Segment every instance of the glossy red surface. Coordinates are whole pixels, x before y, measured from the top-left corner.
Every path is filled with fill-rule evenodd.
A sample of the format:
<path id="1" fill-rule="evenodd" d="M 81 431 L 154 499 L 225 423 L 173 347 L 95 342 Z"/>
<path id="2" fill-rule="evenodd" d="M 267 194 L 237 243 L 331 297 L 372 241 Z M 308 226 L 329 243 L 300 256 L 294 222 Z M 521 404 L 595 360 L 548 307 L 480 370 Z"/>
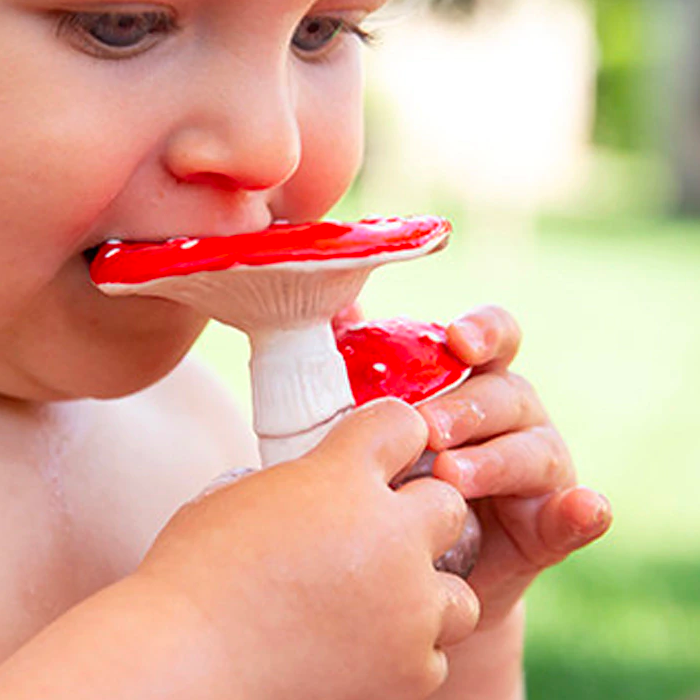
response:
<path id="1" fill-rule="evenodd" d="M 441 325 L 402 318 L 360 323 L 341 331 L 336 339 L 338 347 L 345 360 L 352 390 L 358 406 L 379 397 L 394 396 L 412 404 L 422 401 L 459 382 L 469 372 L 469 367 L 453 354 L 447 346 L 445 329 Z"/>
<path id="2" fill-rule="evenodd" d="M 96 284 L 113 283 L 136 284 L 163 277 L 187 275 L 195 272 L 225 270 L 239 265 L 262 266 L 275 263 L 348 258 L 352 259 L 422 247 L 433 240 L 446 239 L 451 229 L 449 222 L 442 218 L 431 216 L 417 216 L 408 218 L 368 219 L 355 223 L 320 222 L 295 225 L 278 224 L 261 231 L 225 237 L 181 238 L 155 243 L 118 242 L 103 244 L 91 265 L 91 277 Z"/>

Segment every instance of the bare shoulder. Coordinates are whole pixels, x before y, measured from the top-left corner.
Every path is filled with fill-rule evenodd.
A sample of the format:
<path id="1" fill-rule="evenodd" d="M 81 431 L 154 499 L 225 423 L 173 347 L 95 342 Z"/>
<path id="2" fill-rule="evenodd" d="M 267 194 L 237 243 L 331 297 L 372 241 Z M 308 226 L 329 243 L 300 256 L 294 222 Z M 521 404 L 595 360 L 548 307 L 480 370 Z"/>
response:
<path id="1" fill-rule="evenodd" d="M 213 371 L 201 361 L 193 357 L 188 357 L 168 376 L 142 394 L 140 400 L 150 409 L 159 412 L 172 426 L 180 426 L 185 434 L 195 432 L 220 448 L 222 459 L 234 465 L 257 465 L 259 460 L 255 439 L 250 427 L 244 418 L 230 391 Z"/>
<path id="2" fill-rule="evenodd" d="M 156 534 L 179 507 L 202 491 L 212 479 L 235 467 L 258 465 L 259 461 L 254 437 L 226 388 L 211 371 L 196 360 L 187 359 L 166 378 L 139 393 L 120 399 L 105 401 L 84 401 L 75 406 L 76 416 L 72 423 L 84 426 L 74 440 L 75 447 L 70 450 L 71 484 L 76 509 L 88 525 L 85 531 L 117 532 L 119 541 L 130 543 L 128 548 L 100 541 L 105 551 L 126 550 L 132 563 L 142 556 Z"/>
<path id="3" fill-rule="evenodd" d="M 210 370 L 197 361 L 188 358 L 169 375 L 156 384 L 136 394 L 120 399 L 103 402 L 90 402 L 85 408 L 90 415 L 91 431 L 82 446 L 83 455 L 76 455 L 76 463 L 92 465 L 82 476 L 85 480 L 97 479 L 100 483 L 110 482 L 110 488 L 124 488 L 126 498 L 148 499 L 150 511 L 159 509 L 166 514 L 196 494 L 221 473 L 240 466 L 257 466 L 259 462 L 254 436 L 225 387 Z M 95 459 L 101 467 L 95 470 Z"/>

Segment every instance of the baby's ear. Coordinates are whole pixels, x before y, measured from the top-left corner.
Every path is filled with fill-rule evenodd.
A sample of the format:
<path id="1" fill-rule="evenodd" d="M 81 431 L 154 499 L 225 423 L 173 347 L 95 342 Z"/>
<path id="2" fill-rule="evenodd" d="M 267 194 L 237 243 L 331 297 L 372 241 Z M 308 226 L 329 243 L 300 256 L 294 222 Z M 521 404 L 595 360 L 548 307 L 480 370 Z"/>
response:
<path id="1" fill-rule="evenodd" d="M 351 326 L 364 320 L 364 316 L 361 309 L 359 302 L 355 302 L 339 312 L 332 320 L 333 334 L 338 335 L 350 326 Z"/>

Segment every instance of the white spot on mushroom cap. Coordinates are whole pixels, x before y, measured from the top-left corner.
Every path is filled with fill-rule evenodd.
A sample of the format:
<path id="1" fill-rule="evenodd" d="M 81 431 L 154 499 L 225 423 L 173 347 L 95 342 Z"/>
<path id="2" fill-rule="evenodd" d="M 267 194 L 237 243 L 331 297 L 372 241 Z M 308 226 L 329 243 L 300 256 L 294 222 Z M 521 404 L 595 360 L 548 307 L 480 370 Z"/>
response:
<path id="1" fill-rule="evenodd" d="M 376 371 L 380 373 L 384 373 L 387 372 L 387 366 L 383 363 L 374 363 L 372 367 Z"/>

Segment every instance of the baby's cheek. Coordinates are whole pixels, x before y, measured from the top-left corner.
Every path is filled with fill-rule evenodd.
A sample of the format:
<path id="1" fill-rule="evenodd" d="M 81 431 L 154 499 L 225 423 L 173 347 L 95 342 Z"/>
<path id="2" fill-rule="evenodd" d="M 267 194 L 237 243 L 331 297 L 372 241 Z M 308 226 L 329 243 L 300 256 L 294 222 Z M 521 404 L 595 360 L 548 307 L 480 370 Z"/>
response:
<path id="1" fill-rule="evenodd" d="M 312 136 L 303 142 L 301 163 L 296 173 L 281 189 L 278 197 L 273 203 L 276 215 L 293 220 L 314 220 L 323 216 L 346 192 L 357 172 L 361 161 L 361 140 L 358 134 L 338 131 L 338 137 L 335 142 L 322 136 Z"/>
<path id="2" fill-rule="evenodd" d="M 119 189 L 137 155 L 137 131 L 123 108 L 101 92 L 106 92 L 92 74 L 75 76 L 76 71 L 61 71 L 61 59 L 52 58 L 55 65 L 49 65 L 49 58 L 26 52 L 17 68 L 23 80 L 32 90 L 13 90 L 10 112 L 0 122 L 0 157 L 3 166 L 0 170 L 1 211 L 5 231 L 9 226 L 11 236 L 21 232 L 26 239 L 40 238 L 44 248 L 48 245 L 71 246 L 77 243 L 85 228 L 108 203 Z"/>
<path id="3" fill-rule="evenodd" d="M 359 59 L 354 56 L 349 56 L 346 63 L 338 70 L 300 91 L 298 98 L 297 112 L 302 148 L 300 165 L 293 177 L 283 186 L 275 203 L 276 214 L 294 220 L 307 220 L 319 218 L 327 212 L 347 190 L 356 175 L 361 163 L 363 150 L 363 109 L 361 73 Z"/>

